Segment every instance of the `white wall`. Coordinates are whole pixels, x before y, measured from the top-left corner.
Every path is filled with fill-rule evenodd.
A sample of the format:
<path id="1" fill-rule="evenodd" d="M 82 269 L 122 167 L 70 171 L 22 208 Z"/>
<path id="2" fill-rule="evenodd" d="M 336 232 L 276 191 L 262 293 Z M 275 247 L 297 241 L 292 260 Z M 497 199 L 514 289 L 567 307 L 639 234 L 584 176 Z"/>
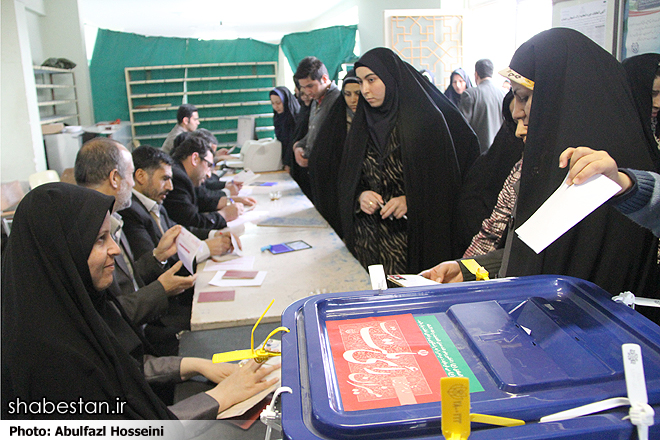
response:
<path id="1" fill-rule="evenodd" d="M 30 174 L 46 169 L 45 153 L 39 121 L 39 115 L 28 33 L 28 12 L 24 3 L 18 0 L 2 0 L 1 5 L 1 21 L 2 31 L 1 54 L 1 92 L 2 98 L 0 106 L 0 147 L 1 169 L 0 180 L 4 182 L 16 180 L 27 181 Z"/>
<path id="2" fill-rule="evenodd" d="M 48 57 L 66 58 L 76 63 L 75 72 L 80 113 L 82 125 L 92 125 L 94 121 L 88 67 L 82 30 L 78 12 L 78 0 L 2 0 L 2 86 L 0 150 L 1 164 L 0 180 L 4 182 L 14 180 L 27 181 L 30 174 L 47 169 L 32 65 L 40 65 Z"/>
<path id="3" fill-rule="evenodd" d="M 78 0 L 44 1 L 45 13 L 39 20 L 42 50 L 42 58 L 34 59 L 35 64 L 40 64 L 46 59 L 51 57 L 68 59 L 77 64 L 74 71 L 80 116 L 82 126 L 88 126 L 95 123 L 93 109 L 89 73 L 83 27 L 79 15 Z M 32 57 L 36 56 L 35 50 Z"/>

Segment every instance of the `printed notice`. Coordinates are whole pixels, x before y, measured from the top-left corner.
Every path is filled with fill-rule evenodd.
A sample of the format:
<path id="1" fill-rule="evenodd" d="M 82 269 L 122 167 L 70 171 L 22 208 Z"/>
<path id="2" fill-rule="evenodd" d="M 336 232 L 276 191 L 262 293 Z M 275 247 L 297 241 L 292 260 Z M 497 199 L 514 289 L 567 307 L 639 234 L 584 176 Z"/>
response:
<path id="1" fill-rule="evenodd" d="M 580 32 L 587 36 L 602 47 L 608 49 L 605 46 L 605 37 L 607 13 L 607 0 L 598 0 L 591 2 L 569 7 L 565 7 L 561 9 L 560 26 L 571 28 Z"/>

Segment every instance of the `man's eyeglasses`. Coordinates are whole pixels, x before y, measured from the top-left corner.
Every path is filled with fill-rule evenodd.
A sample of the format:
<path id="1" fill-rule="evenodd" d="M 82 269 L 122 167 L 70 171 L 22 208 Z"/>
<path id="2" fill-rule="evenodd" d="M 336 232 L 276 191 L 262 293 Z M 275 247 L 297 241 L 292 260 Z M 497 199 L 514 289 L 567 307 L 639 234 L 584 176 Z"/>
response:
<path id="1" fill-rule="evenodd" d="M 208 167 L 213 169 L 215 166 L 216 165 L 212 162 L 211 162 L 204 158 L 200 157 L 202 160 L 202 161 L 206 163 Z"/>

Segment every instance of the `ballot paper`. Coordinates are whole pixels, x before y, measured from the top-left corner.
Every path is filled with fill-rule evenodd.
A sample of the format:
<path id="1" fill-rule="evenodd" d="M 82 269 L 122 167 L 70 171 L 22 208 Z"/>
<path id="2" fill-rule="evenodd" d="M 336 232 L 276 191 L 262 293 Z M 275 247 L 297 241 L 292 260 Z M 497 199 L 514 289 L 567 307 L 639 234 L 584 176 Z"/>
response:
<path id="1" fill-rule="evenodd" d="M 176 240 L 178 257 L 182 262 L 184 266 L 191 274 L 195 273 L 193 266 L 193 261 L 202 244 L 201 240 L 195 236 L 185 228 L 182 228 Z"/>
<path id="2" fill-rule="evenodd" d="M 525 223 L 515 230 L 520 239 L 524 242 L 538 254 L 589 214 L 599 207 L 614 195 L 621 190 L 620 186 L 612 180 L 601 174 L 597 174 L 581 184 L 568 185 L 564 182 Z"/>
<path id="3" fill-rule="evenodd" d="M 249 279 L 223 279 L 226 271 L 218 271 L 214 277 L 209 281 L 209 284 L 221 287 L 254 287 L 261 286 L 265 278 L 267 271 L 259 271 L 255 278 Z"/>
<path id="4" fill-rule="evenodd" d="M 222 261 L 207 261 L 203 271 L 212 271 L 214 272 L 224 270 L 224 271 L 231 270 L 252 270 L 254 265 L 255 260 L 255 256 L 245 257 L 239 257 L 237 258 L 228 256 Z"/>

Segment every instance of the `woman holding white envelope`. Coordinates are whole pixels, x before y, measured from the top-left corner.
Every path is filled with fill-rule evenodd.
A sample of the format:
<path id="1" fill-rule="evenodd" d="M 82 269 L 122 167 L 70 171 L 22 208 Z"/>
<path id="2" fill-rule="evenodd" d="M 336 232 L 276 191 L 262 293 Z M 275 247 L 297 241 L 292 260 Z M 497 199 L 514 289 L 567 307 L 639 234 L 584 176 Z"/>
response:
<path id="1" fill-rule="evenodd" d="M 569 275 L 593 282 L 614 295 L 629 290 L 640 296 L 660 297 L 660 280 L 654 256 L 657 249 L 657 240 L 648 231 L 641 229 L 610 206 L 601 206 L 538 254 L 521 240 L 514 231 L 532 216 L 544 202 L 564 181 L 567 172 L 557 167 L 557 159 L 568 146 L 585 145 L 607 151 L 621 166 L 650 171 L 653 167 L 623 69 L 616 59 L 581 33 L 569 29 L 555 28 L 539 34 L 522 45 L 515 53 L 508 69 L 500 72 L 512 81 L 515 98 L 514 118 L 522 121 L 528 129 L 519 189 L 512 223 L 509 229 L 504 248 L 476 259 L 494 277 L 546 274 Z M 452 260 L 421 273 L 425 277 L 441 282 L 456 282 L 475 278 L 461 265 Z"/>

